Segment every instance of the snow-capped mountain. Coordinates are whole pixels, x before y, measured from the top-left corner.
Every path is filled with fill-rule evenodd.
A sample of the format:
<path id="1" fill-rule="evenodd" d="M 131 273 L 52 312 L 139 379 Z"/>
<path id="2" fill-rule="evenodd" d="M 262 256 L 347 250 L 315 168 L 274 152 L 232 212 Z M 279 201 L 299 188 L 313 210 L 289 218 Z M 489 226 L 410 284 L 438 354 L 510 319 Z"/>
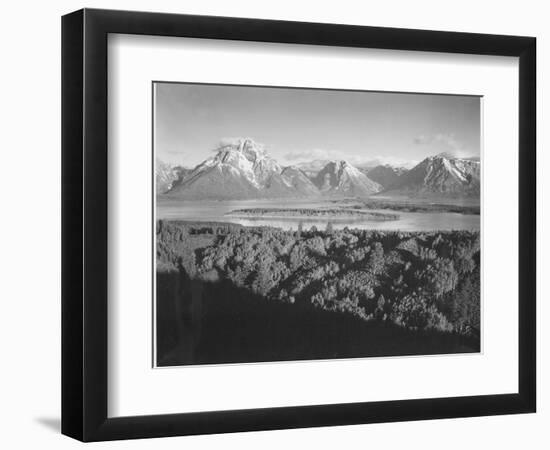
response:
<path id="1" fill-rule="evenodd" d="M 155 174 L 156 194 L 162 194 L 168 191 L 173 186 L 175 182 L 184 178 L 191 170 L 181 166 L 177 166 L 164 162 L 157 158 L 155 162 Z"/>
<path id="2" fill-rule="evenodd" d="M 369 178 L 357 168 L 345 161 L 331 161 L 317 174 L 313 180 L 314 183 L 321 192 L 326 195 L 367 196 L 382 190 L 382 186 Z"/>
<path id="3" fill-rule="evenodd" d="M 400 176 L 387 192 L 412 195 L 424 195 L 435 194 L 447 196 L 478 196 L 480 192 L 480 162 L 472 159 L 451 158 L 447 153 L 426 158 L 413 168 Z"/>
<path id="4" fill-rule="evenodd" d="M 173 184 L 172 188 L 167 192 L 168 196 L 185 199 L 240 199 L 297 197 L 307 195 L 311 195 L 307 181 L 291 170 L 284 172 L 283 168 L 272 158 L 267 153 L 263 145 L 255 142 L 249 138 L 240 138 L 229 142 L 225 142 L 218 147 L 215 155 L 201 163 L 184 179 Z M 305 191 L 300 190 L 305 186 Z"/>
<path id="5" fill-rule="evenodd" d="M 371 168 L 359 169 L 368 176 L 371 180 L 376 182 L 380 184 L 384 189 L 388 189 L 395 184 L 401 175 L 407 171 L 407 169 L 400 167 L 395 167 L 388 164 L 380 165 Z"/>

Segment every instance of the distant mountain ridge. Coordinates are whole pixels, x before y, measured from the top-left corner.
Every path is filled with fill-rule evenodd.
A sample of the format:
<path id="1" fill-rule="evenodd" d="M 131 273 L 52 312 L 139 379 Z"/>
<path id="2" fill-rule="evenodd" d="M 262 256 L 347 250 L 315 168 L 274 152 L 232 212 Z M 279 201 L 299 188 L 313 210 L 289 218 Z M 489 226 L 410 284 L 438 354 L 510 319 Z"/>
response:
<path id="1" fill-rule="evenodd" d="M 157 160 L 156 169 L 157 194 L 176 199 L 189 200 L 223 200 L 327 197 L 364 197 L 386 193 L 413 196 L 436 194 L 444 196 L 469 196 L 480 195 L 480 162 L 474 158 L 465 159 L 455 158 L 442 154 L 426 158 L 410 170 L 386 164 L 367 169 L 360 169 L 343 160 L 331 161 L 315 161 L 284 167 L 268 154 L 264 146 L 250 138 L 239 138 L 219 144 L 213 155 L 192 169 L 176 168 Z"/>
<path id="2" fill-rule="evenodd" d="M 407 171 L 407 169 L 400 167 L 394 167 L 388 164 L 380 165 L 371 168 L 359 169 L 364 173 L 372 180 L 380 184 L 384 189 L 388 189 L 396 183 L 401 175 Z"/>
<path id="3" fill-rule="evenodd" d="M 162 194 L 170 190 L 175 182 L 184 178 L 191 170 L 179 165 L 175 166 L 164 162 L 157 158 L 155 162 L 155 182 L 157 194 Z"/>
<path id="4" fill-rule="evenodd" d="M 289 166 L 282 169 L 281 174 L 284 180 L 291 184 L 297 191 L 304 195 L 309 196 L 319 196 L 319 191 L 308 175 L 297 166 Z"/>
<path id="5" fill-rule="evenodd" d="M 314 178 L 331 160 L 316 159 L 316 160 L 299 163 L 295 165 L 306 174 L 310 178 Z"/>
<path id="6" fill-rule="evenodd" d="M 480 172 L 481 166 L 480 162 L 473 159 L 450 158 L 446 153 L 426 158 L 416 166 L 401 175 L 384 193 L 418 196 L 434 194 L 454 197 L 461 196 L 471 197 L 480 195 Z"/>
<path id="7" fill-rule="evenodd" d="M 333 195 L 356 196 L 360 197 L 369 196 L 375 193 L 379 192 L 383 189 L 381 185 L 373 181 L 365 174 L 347 162 L 341 161 L 331 161 L 317 174 L 313 180 L 314 183 L 323 194 Z"/>

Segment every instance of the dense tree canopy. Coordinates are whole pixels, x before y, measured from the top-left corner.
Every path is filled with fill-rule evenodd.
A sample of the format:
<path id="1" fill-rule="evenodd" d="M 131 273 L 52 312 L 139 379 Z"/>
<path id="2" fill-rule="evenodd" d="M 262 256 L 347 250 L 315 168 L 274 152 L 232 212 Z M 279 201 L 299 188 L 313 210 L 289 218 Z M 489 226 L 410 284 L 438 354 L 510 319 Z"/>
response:
<path id="1" fill-rule="evenodd" d="M 242 227 L 237 225 L 218 223 L 196 223 L 177 221 L 159 221 L 157 225 L 157 267 L 161 270 L 181 264 L 191 277 L 205 277 L 215 273 L 220 278 L 277 302 L 295 303 L 356 316 L 366 321 L 390 322 L 413 330 L 437 330 L 478 337 L 480 326 L 480 245 L 479 232 L 460 231 L 444 232 L 389 232 L 345 229 L 336 231 L 331 225 L 324 230 L 299 228 L 296 232 L 264 227 Z"/>

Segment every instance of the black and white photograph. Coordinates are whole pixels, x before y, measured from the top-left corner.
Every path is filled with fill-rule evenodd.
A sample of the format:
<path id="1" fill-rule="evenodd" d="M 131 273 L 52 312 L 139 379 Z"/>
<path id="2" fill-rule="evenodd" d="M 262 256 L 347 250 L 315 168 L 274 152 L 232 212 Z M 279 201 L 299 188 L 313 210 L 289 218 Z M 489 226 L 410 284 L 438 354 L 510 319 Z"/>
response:
<path id="1" fill-rule="evenodd" d="M 550 179 L 544 174 L 550 167 L 550 126 L 540 126 L 540 114 L 550 103 L 550 29 L 543 1 L 498 3 L 467 0 L 450 6 L 434 0 L 374 2 L 249 1 L 121 1 L 73 1 L 4 3 L 2 46 L 3 167 L 2 318 L 1 449 L 82 449 L 84 442 L 99 448 L 129 449 L 258 450 L 361 448 L 419 450 L 511 449 L 547 450 L 550 394 L 541 381 L 550 371 L 550 326 L 544 326 L 550 292 Z"/>
<path id="2" fill-rule="evenodd" d="M 481 332 L 481 119 L 482 97 L 474 96 L 297 88 L 153 82 L 153 113 L 155 292 L 155 365 L 163 366 L 468 353 L 480 352 Z"/>

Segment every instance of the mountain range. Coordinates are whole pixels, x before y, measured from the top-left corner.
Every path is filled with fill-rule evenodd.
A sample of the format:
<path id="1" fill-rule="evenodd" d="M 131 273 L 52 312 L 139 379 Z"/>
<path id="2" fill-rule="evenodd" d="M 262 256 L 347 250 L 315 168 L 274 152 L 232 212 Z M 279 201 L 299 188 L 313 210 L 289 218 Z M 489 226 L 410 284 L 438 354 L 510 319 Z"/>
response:
<path id="1" fill-rule="evenodd" d="M 465 197 L 480 196 L 480 160 L 454 158 L 450 155 L 444 154 L 428 157 L 409 170 L 388 165 L 380 165 L 372 168 L 360 169 L 343 160 L 331 161 L 313 161 L 309 163 L 283 167 L 267 153 L 264 146 L 249 138 L 240 138 L 222 144 L 215 150 L 215 154 L 192 169 L 186 169 L 180 166 L 173 167 L 157 159 L 156 178 L 157 194 L 176 199 L 195 200 L 215 199 L 220 200 L 274 198 L 345 197 L 367 197 L 378 193 L 414 196 L 436 195 L 440 196 Z"/>

